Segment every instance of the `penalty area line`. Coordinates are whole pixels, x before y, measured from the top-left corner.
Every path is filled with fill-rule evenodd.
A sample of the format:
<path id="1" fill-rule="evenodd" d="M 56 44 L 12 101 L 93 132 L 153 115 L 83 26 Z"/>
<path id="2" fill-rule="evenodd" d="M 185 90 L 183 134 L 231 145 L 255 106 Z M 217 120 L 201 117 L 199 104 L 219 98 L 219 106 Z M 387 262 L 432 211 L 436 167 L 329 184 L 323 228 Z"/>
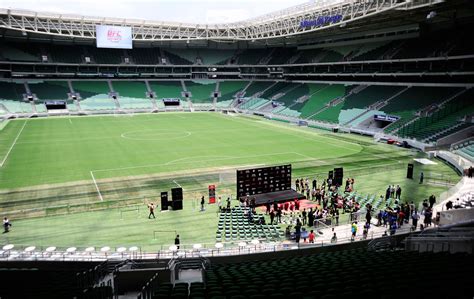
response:
<path id="1" fill-rule="evenodd" d="M 97 191 L 99 197 L 102 202 L 103 200 L 103 199 L 102 195 L 98 186 L 95 178 L 93 174 L 93 171 L 90 171 L 91 176 Z"/>
<path id="2" fill-rule="evenodd" d="M 9 156 L 9 155 L 14 147 L 22 132 L 28 121 L 29 120 L 26 120 L 23 125 L 21 129 L 15 139 L 13 143 L 8 151 L 6 155 L 0 164 L 0 167 L 3 167 L 4 164 Z"/>
<path id="3" fill-rule="evenodd" d="M 175 181 L 177 180 L 173 180 L 174 183 L 180 188 L 182 188 L 182 186 Z"/>

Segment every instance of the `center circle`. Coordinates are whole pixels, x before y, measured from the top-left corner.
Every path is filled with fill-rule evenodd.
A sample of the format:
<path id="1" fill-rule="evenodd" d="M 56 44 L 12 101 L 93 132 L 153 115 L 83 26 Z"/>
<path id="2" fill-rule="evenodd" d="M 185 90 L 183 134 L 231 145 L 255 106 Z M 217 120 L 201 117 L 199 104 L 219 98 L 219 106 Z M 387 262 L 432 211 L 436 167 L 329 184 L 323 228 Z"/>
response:
<path id="1" fill-rule="evenodd" d="M 163 129 L 145 129 L 143 130 L 138 130 L 125 132 L 121 134 L 122 138 L 133 140 L 149 141 L 164 140 L 171 140 L 185 138 L 190 136 L 192 132 L 186 131 L 171 130 Z"/>

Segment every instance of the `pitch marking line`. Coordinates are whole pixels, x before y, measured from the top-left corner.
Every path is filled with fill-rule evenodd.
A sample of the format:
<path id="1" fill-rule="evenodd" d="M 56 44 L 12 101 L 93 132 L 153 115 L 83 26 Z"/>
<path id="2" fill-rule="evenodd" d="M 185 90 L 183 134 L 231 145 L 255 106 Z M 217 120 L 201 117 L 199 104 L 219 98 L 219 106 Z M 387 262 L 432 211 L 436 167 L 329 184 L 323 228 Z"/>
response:
<path id="1" fill-rule="evenodd" d="M 182 188 L 182 186 L 175 181 L 177 180 L 173 180 L 174 183 L 180 188 Z"/>
<path id="2" fill-rule="evenodd" d="M 93 174 L 93 171 L 90 171 L 91 176 L 96 188 L 96 189 L 98 193 L 98 195 L 101 201 L 103 201 L 103 199 L 102 195 L 98 186 L 95 178 Z"/>
<path id="3" fill-rule="evenodd" d="M 181 164 L 183 163 L 178 163 L 178 161 L 183 162 L 183 161 L 184 160 L 180 159 L 179 160 L 175 160 L 174 159 L 174 163 L 169 163 L 173 161 L 172 161 L 160 164 L 155 164 L 138 166 L 134 166 L 118 168 L 105 169 L 91 170 L 91 172 L 98 172 L 111 171 L 122 170 L 131 169 L 142 168 L 160 166 L 164 166 L 176 164 Z M 278 153 L 266 154 L 259 155 L 239 156 L 222 158 L 205 160 L 207 162 L 221 161 L 222 160 L 234 159 L 255 158 L 267 156 L 272 156 L 290 154 L 295 154 L 295 152 L 282 152 Z M 192 158 L 194 157 L 189 157 Z M 299 161 L 294 161 L 297 162 Z M 187 163 L 189 162 L 184 162 Z"/>
<path id="4" fill-rule="evenodd" d="M 360 146 L 359 144 L 343 140 L 336 140 L 333 138 L 327 137 L 315 132 L 311 132 L 304 130 L 299 129 L 295 129 L 290 127 L 274 124 L 270 122 L 260 122 L 269 126 L 265 129 L 275 131 L 268 127 L 275 127 L 289 131 L 293 131 L 305 134 L 314 136 L 316 138 L 324 138 L 333 141 L 341 142 L 346 143 L 353 145 Z M 337 144 L 330 142 L 326 143 L 336 147 L 343 148 L 343 149 L 357 153 L 361 151 L 358 149 L 353 149 Z M 300 134 L 294 137 L 299 137 L 305 139 L 313 141 L 317 141 L 318 140 Z M 246 124 L 263 129 L 263 127 L 254 125 L 249 122 L 245 122 Z M 238 120 L 242 119 L 234 119 L 226 118 L 241 123 L 245 123 Z M 281 134 L 290 135 L 289 133 L 284 132 L 280 131 Z M 225 116 L 220 116 L 223 117 Z"/>
<path id="5" fill-rule="evenodd" d="M 29 120 L 26 120 L 23 125 L 21 129 L 17 135 L 13 143 L 7 153 L 3 160 L 0 164 L 0 167 L 4 167 L 3 166 L 9 156 L 10 153 L 14 147 L 22 132 L 28 121 Z"/>
<path id="6" fill-rule="evenodd" d="M 73 124 L 70 118 L 68 119 L 71 125 Z"/>

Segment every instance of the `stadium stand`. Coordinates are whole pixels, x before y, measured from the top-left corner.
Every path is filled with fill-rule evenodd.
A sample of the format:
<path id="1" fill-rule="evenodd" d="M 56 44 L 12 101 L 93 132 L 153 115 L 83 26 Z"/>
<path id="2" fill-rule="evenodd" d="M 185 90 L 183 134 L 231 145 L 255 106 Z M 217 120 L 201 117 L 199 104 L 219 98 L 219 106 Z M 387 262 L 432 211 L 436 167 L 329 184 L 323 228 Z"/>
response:
<path id="1" fill-rule="evenodd" d="M 221 81 L 223 82 L 219 82 L 219 91 L 221 95 L 218 99 L 216 105 L 216 107 L 222 107 L 220 108 L 229 107 L 234 100 L 234 98 L 236 94 L 244 90 L 248 83 L 249 82 L 243 81 Z"/>
<path id="2" fill-rule="evenodd" d="M 82 110 L 115 110 L 116 108 L 115 104 L 109 96 L 110 91 L 107 82 L 103 81 L 73 81 L 72 83 L 74 91 L 79 93 L 81 97 L 80 103 Z"/>
<path id="3" fill-rule="evenodd" d="M 24 101 L 23 96 L 26 92 L 25 88 L 23 83 L 7 82 L 0 82 L 0 103 L 11 113 L 32 113 L 33 111 L 30 103 Z"/>
<path id="4" fill-rule="evenodd" d="M 442 102 L 460 90 L 459 88 L 452 88 L 448 87 L 444 88 L 439 87 L 420 87 L 414 86 L 407 89 L 395 97 L 389 100 L 388 104 L 379 109 L 388 114 L 400 116 L 399 120 L 389 127 L 385 128 L 385 132 L 393 132 L 404 125 L 408 122 L 416 117 L 415 112 L 427 106 Z"/>
<path id="5" fill-rule="evenodd" d="M 352 296 L 375 298 L 398 298 L 406 293 L 405 283 L 407 278 L 416 280 L 423 276 L 422 296 L 438 298 L 467 298 L 474 290 L 469 283 L 469 269 L 474 263 L 467 254 L 423 253 L 399 250 L 391 251 L 369 251 L 364 248 L 335 251 L 334 250 L 292 257 L 267 259 L 263 258 L 256 260 L 232 262 L 213 262 L 205 272 L 205 283 L 195 282 L 190 284 L 184 283 L 173 284 L 165 283 L 158 284 L 153 292 L 153 298 L 186 297 L 195 298 L 334 298 Z M 463 288 L 439 288 L 455 274 Z M 411 270 L 406 272 L 408 266 Z"/>
<path id="6" fill-rule="evenodd" d="M 472 107 L 471 103 L 474 92 L 470 89 L 459 96 L 448 102 L 445 106 L 431 114 L 430 116 L 418 118 L 415 122 L 411 123 L 400 130 L 399 135 L 405 137 L 410 137 L 423 140 L 433 141 L 432 135 L 440 136 L 445 134 L 438 135 L 438 133 L 443 132 L 447 129 L 452 128 L 454 130 L 449 130 L 444 133 L 451 133 L 457 128 L 453 128 L 453 126 L 459 125 L 458 129 L 465 128 L 469 124 L 463 124 L 459 122 L 463 116 L 468 115 L 474 112 L 474 107 Z"/>
<path id="7" fill-rule="evenodd" d="M 455 153 L 473 162 L 474 162 L 474 140 L 473 142 L 472 140 L 465 143 L 460 146 L 455 147 Z"/>
<path id="8" fill-rule="evenodd" d="M 253 81 L 247 88 L 245 91 L 245 96 L 248 97 L 253 97 L 269 88 L 271 86 L 275 84 L 274 82 L 262 81 Z"/>
<path id="9" fill-rule="evenodd" d="M 203 80 L 204 81 L 199 81 L 185 82 L 186 89 L 192 94 L 191 100 L 193 104 L 206 103 L 212 103 L 213 99 L 212 98 L 212 94 L 216 89 L 216 85 L 215 81 Z"/>
<path id="10" fill-rule="evenodd" d="M 158 99 L 167 98 L 181 98 L 182 86 L 180 82 L 178 81 L 149 81 L 150 86 L 152 90 L 156 93 Z"/>
<path id="11" fill-rule="evenodd" d="M 338 122 L 339 113 L 342 107 L 342 103 L 337 104 L 336 107 L 329 107 L 329 103 L 335 100 L 340 99 L 345 95 L 346 91 L 346 87 L 340 83 L 336 85 L 330 85 L 326 87 L 321 89 L 307 101 L 311 101 L 314 96 L 316 98 L 319 105 L 316 106 L 316 102 L 313 108 L 319 108 L 312 111 L 312 112 L 307 118 L 326 121 L 336 123 Z M 331 109 L 327 112 L 324 112 L 329 109 Z"/>
<path id="12" fill-rule="evenodd" d="M 118 97 L 120 104 L 121 108 L 127 109 L 131 109 L 152 108 L 152 103 L 149 98 L 146 97 L 146 86 L 144 82 L 134 81 L 114 81 L 112 83 L 114 91 L 119 93 L 119 97 Z"/>

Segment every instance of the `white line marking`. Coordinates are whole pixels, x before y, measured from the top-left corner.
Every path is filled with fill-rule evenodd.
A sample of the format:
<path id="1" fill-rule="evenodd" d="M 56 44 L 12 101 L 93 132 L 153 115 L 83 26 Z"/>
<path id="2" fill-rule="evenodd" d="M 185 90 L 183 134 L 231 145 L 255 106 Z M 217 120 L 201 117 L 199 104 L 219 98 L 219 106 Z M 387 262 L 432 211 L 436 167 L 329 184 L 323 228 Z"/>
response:
<path id="1" fill-rule="evenodd" d="M 134 166 L 118 168 L 105 169 L 93 170 L 90 172 L 97 172 L 110 171 L 121 170 L 132 169 L 150 167 L 161 166 L 165 166 L 175 164 L 183 164 L 176 162 L 172 163 L 166 162 L 167 163 L 158 164 L 146 165 L 138 166 Z M 283 152 L 279 153 L 266 154 L 258 155 L 254 155 L 234 157 L 220 158 L 219 159 L 205 160 L 208 162 L 220 161 L 221 160 L 235 159 L 256 158 L 266 156 L 284 155 L 287 154 L 296 154 L 293 152 Z M 179 159 L 179 162 L 183 162 L 182 159 Z M 295 161 L 293 162 L 297 162 L 299 161 Z M 190 162 L 186 162 L 184 163 L 188 163 Z"/>
<path id="2" fill-rule="evenodd" d="M 265 129 L 270 130 L 274 133 L 274 130 L 270 128 L 265 128 L 259 124 L 263 123 L 267 125 L 287 130 L 288 131 L 294 131 L 311 135 L 312 135 L 316 138 L 312 138 L 305 136 L 300 135 L 294 136 L 296 135 L 291 135 L 292 136 L 302 138 L 313 141 L 318 141 L 317 137 L 318 138 L 324 138 L 329 140 L 351 144 L 360 148 L 361 146 L 358 144 L 343 140 L 337 140 L 333 138 L 325 136 L 321 134 L 304 130 L 288 127 L 283 125 L 275 124 L 271 122 L 266 122 L 260 121 L 258 126 L 253 124 L 249 121 L 245 121 L 241 118 L 232 119 L 230 118 L 225 118 L 227 119 L 241 123 L 244 123 L 261 129 Z M 343 148 L 348 151 L 352 151 L 352 152 L 356 153 L 360 152 L 360 149 L 353 149 L 337 144 L 329 142 L 325 142 L 335 147 Z M 278 132 L 282 134 L 289 135 L 291 134 L 281 131 Z M 225 117 L 220 115 L 218 116 Z"/>
<path id="3" fill-rule="evenodd" d="M 94 183 L 99 196 L 100 200 L 103 201 L 103 198 L 98 186 L 92 171 L 90 171 L 91 176 Z"/>
<path id="4" fill-rule="evenodd" d="M 70 123 L 71 125 L 72 123 L 72 122 L 70 118 L 68 119 Z"/>
<path id="5" fill-rule="evenodd" d="M 181 188 L 183 187 L 174 180 L 172 181 L 180 188 Z"/>
<path id="6" fill-rule="evenodd" d="M 16 143 L 28 121 L 27 119 L 24 123 L 24 124 L 19 132 L 10 148 L 3 160 L 0 164 L 0 167 L 4 167 L 3 166 L 7 159 L 9 155 Z"/>

